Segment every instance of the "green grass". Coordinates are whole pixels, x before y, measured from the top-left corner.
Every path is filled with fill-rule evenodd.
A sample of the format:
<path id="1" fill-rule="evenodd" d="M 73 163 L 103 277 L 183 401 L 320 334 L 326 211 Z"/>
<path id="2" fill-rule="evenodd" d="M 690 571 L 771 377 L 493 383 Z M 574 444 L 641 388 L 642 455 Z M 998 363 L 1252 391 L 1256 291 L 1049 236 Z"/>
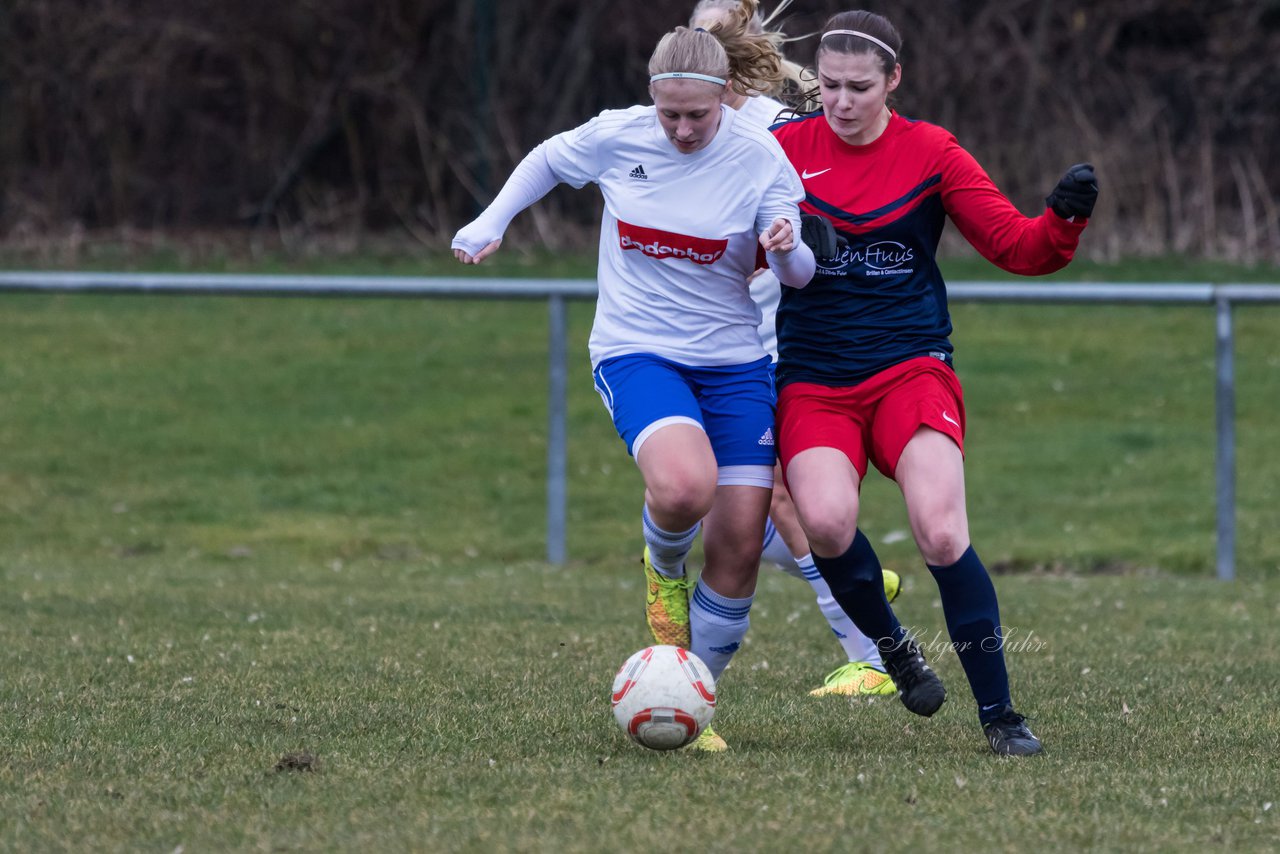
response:
<path id="1" fill-rule="evenodd" d="M 540 303 L 340 301 L 10 296 L 0 326 L 0 508 L 0 554 L 16 560 L 146 554 L 220 556 L 250 550 L 336 561 L 387 550 L 444 561 L 470 556 L 516 561 L 542 555 L 545 511 L 546 311 Z M 1196 308 L 960 305 L 955 308 L 957 365 L 966 389 L 970 425 L 967 470 L 974 540 L 992 564 L 1014 567 L 1149 568 L 1211 575 L 1214 563 L 1212 314 Z M 584 350 L 591 306 L 575 303 L 571 312 L 569 555 L 587 561 L 611 559 L 633 536 L 639 480 L 592 388 Z M 1272 524 L 1280 469 L 1268 450 L 1280 445 L 1274 400 L 1280 399 L 1280 346 L 1273 335 L 1280 308 L 1252 307 L 1238 316 L 1239 572 L 1245 579 L 1280 576 L 1280 537 Z M 906 528 L 900 500 L 891 484 L 870 476 L 863 520 L 878 540 Z M 909 540 L 882 546 L 887 564 L 910 570 L 918 560 Z"/>
<path id="2" fill-rule="evenodd" d="M 546 310 L 538 303 L 4 296 L 0 314 L 0 848 L 7 850 L 640 850 L 875 850 L 1097 848 L 1113 850 L 1274 849 L 1280 842 L 1279 743 L 1280 533 L 1275 526 L 1280 348 L 1275 307 L 1238 310 L 1239 583 L 1213 579 L 1213 320 L 1207 308 L 957 305 L 957 353 L 969 407 L 969 499 L 975 543 L 991 565 L 1017 572 L 998 577 L 1004 621 L 1029 643 L 1009 653 L 1016 695 L 1049 750 L 1037 761 L 1002 761 L 987 754 L 954 656 L 934 655 L 953 693 L 942 713 L 925 722 L 891 702 L 814 701 L 805 695 L 839 660 L 805 587 L 774 572 L 764 576 L 748 644 L 723 682 L 717 727 L 735 747 L 727 756 L 658 755 L 630 746 L 614 728 L 605 700 L 614 668 L 644 641 L 637 567 L 640 481 L 591 388 L 585 353 L 591 306 L 571 307 L 569 566 L 545 565 Z M 864 523 L 888 565 L 904 573 L 903 620 L 931 637 L 944 630 L 933 587 L 907 540 L 899 495 L 878 476 L 867 483 Z M 299 750 L 319 757 L 315 772 L 275 772 L 278 759 Z"/>
<path id="3" fill-rule="evenodd" d="M 1016 692 L 1049 750 L 1034 761 L 998 760 L 986 752 L 953 655 L 933 656 L 954 693 L 942 712 L 928 721 L 910 717 L 896 701 L 818 701 L 806 696 L 838 652 L 800 583 L 772 572 L 764 578 L 750 641 L 722 682 L 718 729 L 735 748 L 724 756 L 649 753 L 627 743 L 611 722 L 606 698 L 614 667 L 643 641 L 638 611 L 641 591 L 631 567 L 509 564 L 480 560 L 445 567 L 372 559 L 332 570 L 263 560 L 216 566 L 144 558 L 129 567 L 7 572 L 0 698 L 0 845 L 9 850 L 646 850 L 989 850 L 1018 851 L 1043 846 L 1136 851 L 1273 848 L 1280 841 L 1275 770 L 1280 634 L 1275 584 L 1139 577 L 1003 579 L 1003 613 L 1025 643 L 1009 653 Z M 942 630 L 932 591 L 917 573 L 899 608 L 911 625 Z M 301 750 L 318 758 L 313 773 L 274 771 L 281 756 Z"/>

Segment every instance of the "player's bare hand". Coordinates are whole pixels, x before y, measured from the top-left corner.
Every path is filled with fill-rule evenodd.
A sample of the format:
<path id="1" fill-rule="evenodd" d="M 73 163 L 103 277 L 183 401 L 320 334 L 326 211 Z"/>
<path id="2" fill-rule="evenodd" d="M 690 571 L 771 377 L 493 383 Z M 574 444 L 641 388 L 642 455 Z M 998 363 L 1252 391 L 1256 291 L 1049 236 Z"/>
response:
<path id="1" fill-rule="evenodd" d="M 478 264 L 486 258 L 496 252 L 502 242 L 501 237 L 489 243 L 473 256 L 461 248 L 454 248 L 453 253 L 456 259 L 464 264 Z"/>
<path id="2" fill-rule="evenodd" d="M 783 253 L 791 251 L 795 246 L 794 233 L 791 223 L 788 219 L 780 217 L 774 220 L 769 229 L 761 234 L 759 240 L 762 247 L 768 252 Z"/>

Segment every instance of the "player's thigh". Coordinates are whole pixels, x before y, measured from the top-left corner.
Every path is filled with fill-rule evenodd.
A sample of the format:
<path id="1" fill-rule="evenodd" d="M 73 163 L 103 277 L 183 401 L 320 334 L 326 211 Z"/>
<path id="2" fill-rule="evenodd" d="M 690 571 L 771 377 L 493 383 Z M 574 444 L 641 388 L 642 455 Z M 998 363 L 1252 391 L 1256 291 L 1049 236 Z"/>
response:
<path id="1" fill-rule="evenodd" d="M 787 481 L 803 531 L 810 546 L 822 556 L 831 557 L 844 552 L 851 544 L 856 530 L 859 505 L 860 476 L 857 470 L 844 452 L 835 448 L 819 446 L 804 450 L 791 459 L 787 469 Z"/>
<path id="2" fill-rule="evenodd" d="M 897 365 L 874 378 L 876 400 L 869 426 L 869 454 L 872 461 L 885 476 L 896 480 L 899 460 L 908 443 L 913 440 L 922 426 L 948 437 L 963 454 L 965 414 L 962 389 L 954 372 L 948 365 L 934 358 L 922 357 Z"/>
<path id="3" fill-rule="evenodd" d="M 650 354 L 639 353 L 616 357 L 602 361 L 593 370 L 594 385 L 629 453 L 634 457 L 652 434 L 668 424 L 685 423 L 704 431 L 701 412 L 693 386 L 677 364 Z"/>
<path id="4" fill-rule="evenodd" d="M 948 565 L 958 559 L 969 544 L 965 489 L 963 457 L 953 438 L 923 425 L 907 444 L 900 456 L 897 467 L 897 481 L 903 495 L 914 538 L 926 561 L 933 565 Z"/>
<path id="5" fill-rule="evenodd" d="M 718 470 L 713 450 L 705 429 L 694 385 L 681 366 L 651 354 L 631 354 L 602 361 L 593 371 L 595 387 L 611 416 L 618 434 L 636 460 L 652 498 L 660 505 L 679 513 L 681 508 L 701 506 L 703 513 L 713 500 Z"/>
<path id="6" fill-rule="evenodd" d="M 791 481 L 791 463 L 797 455 L 815 448 L 839 450 L 854 467 L 859 479 L 866 475 L 867 459 L 865 428 L 865 414 L 850 403 L 851 397 L 848 391 L 806 383 L 790 383 L 782 389 L 778 398 L 777 429 L 779 467 L 793 500 L 797 499 L 795 486 Z"/>
<path id="7" fill-rule="evenodd" d="M 700 516 L 707 512 L 715 498 L 720 469 L 707 436 L 701 427 L 684 422 L 672 422 L 658 428 L 648 435 L 640 446 L 636 457 L 650 500 L 656 507 L 678 513 L 687 512 Z"/>
<path id="8" fill-rule="evenodd" d="M 688 368 L 688 375 L 695 384 L 696 396 L 703 424 L 721 469 L 763 469 L 752 473 L 749 479 L 735 481 L 731 478 L 721 477 L 721 485 L 728 483 L 771 485 L 776 456 L 774 429 L 776 399 L 770 360 L 766 357 L 752 363 L 738 365 Z"/>
<path id="9" fill-rule="evenodd" d="M 847 537 L 851 541 L 856 521 L 859 485 L 867 467 L 864 411 L 857 405 L 851 390 L 833 389 L 806 383 L 793 383 L 783 388 L 779 397 L 779 455 L 785 483 L 811 545 L 817 545 L 815 534 L 827 553 Z"/>

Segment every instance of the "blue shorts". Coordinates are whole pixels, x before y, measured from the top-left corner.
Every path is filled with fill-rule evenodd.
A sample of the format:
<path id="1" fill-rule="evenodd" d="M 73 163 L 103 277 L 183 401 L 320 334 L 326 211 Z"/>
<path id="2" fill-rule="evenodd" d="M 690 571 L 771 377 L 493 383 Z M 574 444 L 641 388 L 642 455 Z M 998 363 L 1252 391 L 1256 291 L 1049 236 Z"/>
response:
<path id="1" fill-rule="evenodd" d="M 719 467 L 766 466 L 772 470 L 775 460 L 774 424 L 775 394 L 769 356 L 749 364 L 706 367 L 687 366 L 650 354 L 631 354 L 603 360 L 593 371 L 595 385 L 632 457 L 647 438 L 660 427 L 675 423 L 688 423 L 700 427 L 708 436 Z"/>

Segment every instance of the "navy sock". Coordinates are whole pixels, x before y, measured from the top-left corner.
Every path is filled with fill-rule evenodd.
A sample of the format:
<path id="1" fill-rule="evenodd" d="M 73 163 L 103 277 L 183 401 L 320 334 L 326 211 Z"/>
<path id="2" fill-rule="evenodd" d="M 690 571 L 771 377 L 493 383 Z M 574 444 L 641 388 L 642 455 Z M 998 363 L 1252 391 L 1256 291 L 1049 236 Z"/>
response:
<path id="1" fill-rule="evenodd" d="M 1004 706 L 1011 704 L 1009 684 L 1003 649 L 1004 641 L 995 589 L 987 571 L 971 545 L 953 565 L 943 567 L 928 565 L 938 586 L 948 631 L 979 708 L 979 716 L 984 724 L 997 717 Z"/>
<path id="2" fill-rule="evenodd" d="M 815 565 L 831 590 L 832 596 L 861 632 L 877 644 L 880 649 L 890 648 L 900 643 L 906 634 L 885 597 L 881 565 L 871 545 L 859 529 L 847 551 L 838 557 L 828 558 L 813 554 Z"/>

